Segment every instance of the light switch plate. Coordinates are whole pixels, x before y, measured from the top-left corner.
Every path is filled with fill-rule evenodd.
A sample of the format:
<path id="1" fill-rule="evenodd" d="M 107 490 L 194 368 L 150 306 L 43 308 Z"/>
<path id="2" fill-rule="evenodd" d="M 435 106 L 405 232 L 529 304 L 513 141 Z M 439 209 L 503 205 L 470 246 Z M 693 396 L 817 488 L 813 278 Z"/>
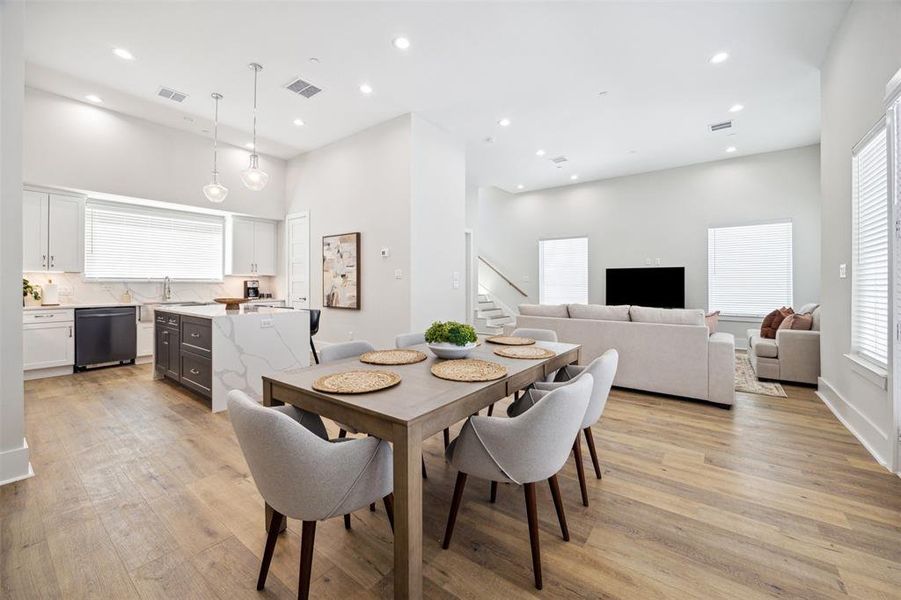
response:
<path id="1" fill-rule="evenodd" d="M 847 264 L 843 263 L 839 265 L 839 277 L 843 279 L 847 278 Z"/>
<path id="2" fill-rule="evenodd" d="M 402 269 L 396 269 L 394 272 L 394 277 L 399 280 L 403 278 L 403 273 Z"/>

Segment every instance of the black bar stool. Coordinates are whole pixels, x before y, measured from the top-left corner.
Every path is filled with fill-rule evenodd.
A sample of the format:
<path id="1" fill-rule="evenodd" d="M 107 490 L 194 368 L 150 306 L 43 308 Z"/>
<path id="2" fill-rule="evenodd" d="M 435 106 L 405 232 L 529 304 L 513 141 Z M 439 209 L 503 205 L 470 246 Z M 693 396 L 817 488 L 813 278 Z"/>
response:
<path id="1" fill-rule="evenodd" d="M 317 309 L 309 309 L 310 319 L 310 345 L 316 365 L 320 363 L 318 355 L 312 337 L 318 333 L 321 313 L 321 310 Z"/>

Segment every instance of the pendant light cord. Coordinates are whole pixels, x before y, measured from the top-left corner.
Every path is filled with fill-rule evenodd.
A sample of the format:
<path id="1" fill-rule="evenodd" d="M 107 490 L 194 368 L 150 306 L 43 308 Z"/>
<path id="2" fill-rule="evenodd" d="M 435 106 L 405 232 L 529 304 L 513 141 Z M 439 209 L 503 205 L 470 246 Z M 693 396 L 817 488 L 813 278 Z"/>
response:
<path id="1" fill-rule="evenodd" d="M 256 135 L 257 113 L 257 84 L 258 74 L 261 69 L 260 65 L 254 63 L 252 67 L 254 71 L 254 88 L 253 111 L 253 138 L 252 142 L 253 146 L 253 154 L 257 155 L 256 146 Z"/>
<path id="2" fill-rule="evenodd" d="M 214 92 L 213 97 L 215 101 L 214 120 L 214 157 L 213 172 L 214 178 L 218 176 L 217 161 L 218 131 L 218 106 L 221 95 Z M 214 181 L 218 184 L 218 179 Z"/>

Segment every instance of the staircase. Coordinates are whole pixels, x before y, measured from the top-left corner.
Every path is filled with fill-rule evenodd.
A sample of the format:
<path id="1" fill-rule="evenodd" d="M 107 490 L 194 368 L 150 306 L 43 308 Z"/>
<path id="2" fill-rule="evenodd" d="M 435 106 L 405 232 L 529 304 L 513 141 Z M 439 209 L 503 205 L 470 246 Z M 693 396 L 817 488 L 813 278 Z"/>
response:
<path id="1" fill-rule="evenodd" d="M 474 317 L 473 324 L 478 333 L 482 333 L 496 335 L 502 333 L 504 325 L 515 323 L 515 316 L 508 313 L 507 309 L 503 308 L 495 302 L 491 295 L 487 293 L 479 293 L 477 299 L 477 305 L 474 311 Z"/>

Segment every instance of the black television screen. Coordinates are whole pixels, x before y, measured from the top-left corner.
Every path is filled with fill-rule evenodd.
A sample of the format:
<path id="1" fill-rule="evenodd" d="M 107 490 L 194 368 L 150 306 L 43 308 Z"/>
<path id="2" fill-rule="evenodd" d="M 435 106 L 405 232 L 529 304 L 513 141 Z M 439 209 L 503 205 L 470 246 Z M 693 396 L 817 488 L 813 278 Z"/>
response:
<path id="1" fill-rule="evenodd" d="M 684 308 L 684 267 L 647 267 L 643 268 L 606 268 L 606 305 L 634 305 L 665 308 Z"/>

